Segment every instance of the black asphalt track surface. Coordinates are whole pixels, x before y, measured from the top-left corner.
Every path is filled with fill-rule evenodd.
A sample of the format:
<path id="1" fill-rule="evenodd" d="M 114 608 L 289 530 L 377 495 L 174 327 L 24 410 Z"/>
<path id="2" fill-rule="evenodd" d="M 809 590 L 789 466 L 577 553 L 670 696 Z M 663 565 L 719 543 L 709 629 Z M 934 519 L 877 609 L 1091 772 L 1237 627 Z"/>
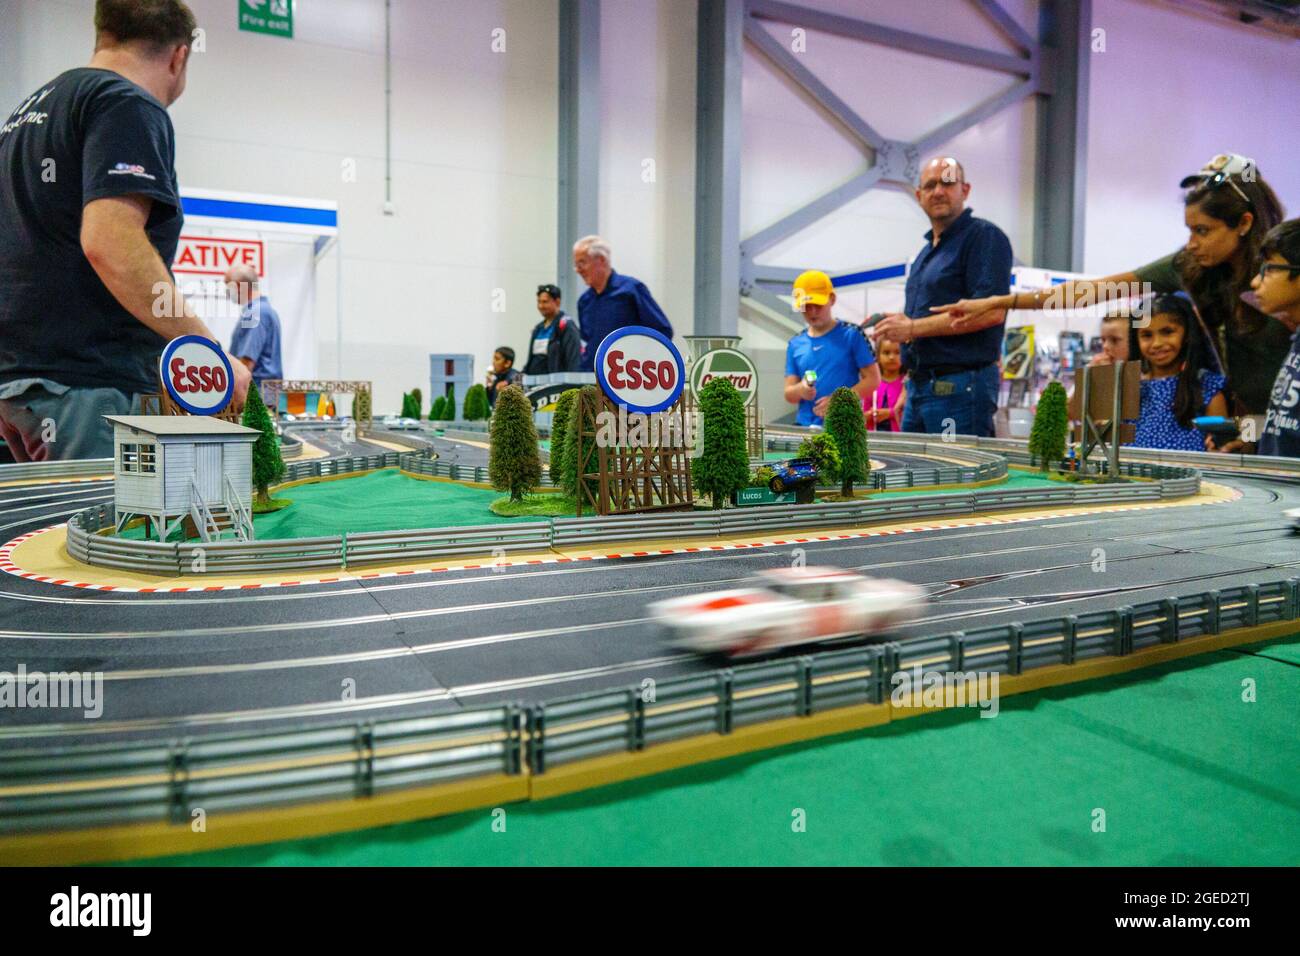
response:
<path id="1" fill-rule="evenodd" d="M 448 712 L 505 702 L 531 702 L 712 670 L 715 664 L 661 645 L 647 626 L 645 606 L 653 600 L 738 586 L 758 570 L 792 564 L 796 549 L 788 546 L 551 565 L 443 572 L 252 592 L 141 594 L 82 591 L 0 574 L 0 670 L 103 672 L 105 713 L 96 721 L 69 710 L 0 708 L 0 750 L 44 748 L 94 741 L 171 738 Z M 1239 500 L 1222 504 L 1136 510 L 803 544 L 801 560 L 922 584 L 932 600 L 923 618 L 892 635 L 902 640 L 983 626 L 1077 614 L 1242 584 L 1300 576 L 1300 537 L 1291 532 L 1281 511 L 1300 505 L 1300 486 L 1254 478 L 1217 478 L 1243 492 Z M 111 498 L 110 481 L 0 488 L 0 533 L 4 539 L 64 521 L 70 513 Z M 1094 548 L 1105 550 L 1105 571 L 1094 571 Z"/>

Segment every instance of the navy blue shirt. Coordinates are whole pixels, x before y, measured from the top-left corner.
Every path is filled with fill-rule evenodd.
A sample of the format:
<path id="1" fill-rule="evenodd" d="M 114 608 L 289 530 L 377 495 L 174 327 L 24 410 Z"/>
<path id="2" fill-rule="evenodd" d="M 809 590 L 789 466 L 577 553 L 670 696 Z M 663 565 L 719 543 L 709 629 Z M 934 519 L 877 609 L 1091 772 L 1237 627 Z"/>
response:
<path id="1" fill-rule="evenodd" d="M 1262 434 L 1258 444 L 1258 453 L 1268 455 L 1300 458 L 1300 331 L 1293 336 L 1291 349 L 1280 369 L 1273 388 Z"/>
<path id="2" fill-rule="evenodd" d="M 790 340 L 787 347 L 786 374 L 802 378 L 809 369 L 816 371 L 816 399 L 800 401 L 795 422 L 800 425 L 822 425 L 823 419 L 813 413 L 814 402 L 841 387 L 853 387 L 861 380 L 860 370 L 875 363 L 876 359 L 869 343 L 859 328 L 843 321 L 838 321 L 825 335 L 812 337 L 806 329 Z"/>
<path id="3" fill-rule="evenodd" d="M 267 298 L 260 296 L 245 305 L 232 336 L 230 351 L 235 357 L 252 359 L 254 363 L 250 373 L 257 384 L 268 379 L 283 379 L 282 372 L 279 317 Z"/>
<path id="4" fill-rule="evenodd" d="M 914 319 L 932 317 L 931 307 L 949 304 L 964 298 L 979 298 L 1009 293 L 1013 260 L 1011 245 L 1003 231 L 991 222 L 974 217 L 969 207 L 941 234 L 937 246 L 933 244 L 933 230 L 925 232 L 926 244 L 911 266 L 906 283 L 904 313 Z M 912 372 L 940 365 L 983 365 L 996 361 L 1000 356 L 1004 323 L 961 335 L 924 337 L 902 346 L 904 364 Z"/>
<path id="5" fill-rule="evenodd" d="M 629 326 L 645 326 L 661 333 L 670 339 L 674 336 L 671 324 L 644 284 L 634 278 L 612 271 L 604 290 L 599 295 L 590 287 L 584 292 L 578 302 L 580 333 L 585 344 L 580 367 L 580 371 L 592 371 L 596 351 L 605 337 L 617 329 Z"/>

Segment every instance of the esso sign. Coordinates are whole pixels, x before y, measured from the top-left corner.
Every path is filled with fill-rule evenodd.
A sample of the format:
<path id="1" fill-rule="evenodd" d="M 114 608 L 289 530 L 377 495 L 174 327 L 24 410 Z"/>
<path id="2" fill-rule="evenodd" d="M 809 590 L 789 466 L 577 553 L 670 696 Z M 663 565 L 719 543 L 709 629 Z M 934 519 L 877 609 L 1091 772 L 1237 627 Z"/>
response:
<path id="1" fill-rule="evenodd" d="M 682 357 L 670 340 L 655 330 L 640 326 L 630 326 L 613 331 L 602 341 L 597 351 L 594 366 L 598 382 L 606 395 L 617 404 L 625 405 L 629 411 L 650 414 L 664 410 L 676 402 L 682 391 L 685 369 Z"/>
<path id="2" fill-rule="evenodd" d="M 160 358 L 160 378 L 169 396 L 183 409 L 193 415 L 213 415 L 222 411 L 233 398 L 234 374 L 228 359 L 217 343 L 197 335 L 187 335 L 176 338 L 167 344 Z"/>

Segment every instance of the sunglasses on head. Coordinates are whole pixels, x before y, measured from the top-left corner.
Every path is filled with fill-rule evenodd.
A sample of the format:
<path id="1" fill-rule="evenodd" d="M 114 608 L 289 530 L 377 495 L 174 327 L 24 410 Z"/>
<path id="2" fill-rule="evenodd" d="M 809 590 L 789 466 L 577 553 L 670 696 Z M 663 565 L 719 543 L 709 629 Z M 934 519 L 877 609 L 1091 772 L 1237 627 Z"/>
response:
<path id="1" fill-rule="evenodd" d="M 1217 190 L 1226 184 L 1231 187 L 1246 204 L 1253 210 L 1253 202 L 1233 180 L 1230 174 L 1220 171 L 1213 174 L 1204 176 L 1201 181 L 1201 187 L 1210 190 Z"/>

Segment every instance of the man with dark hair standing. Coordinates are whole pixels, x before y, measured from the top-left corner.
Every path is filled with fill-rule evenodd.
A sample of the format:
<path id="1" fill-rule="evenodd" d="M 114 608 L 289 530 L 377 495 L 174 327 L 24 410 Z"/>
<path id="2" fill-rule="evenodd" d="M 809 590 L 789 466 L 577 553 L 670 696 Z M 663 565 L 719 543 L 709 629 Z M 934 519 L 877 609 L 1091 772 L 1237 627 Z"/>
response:
<path id="1" fill-rule="evenodd" d="M 581 360 L 581 341 L 577 323 L 561 309 L 561 290 L 553 284 L 539 286 L 537 292 L 537 308 L 543 319 L 532 330 L 527 361 L 523 370 L 524 375 L 538 375 L 577 371 Z"/>
<path id="2" fill-rule="evenodd" d="M 952 157 L 935 157 L 922 168 L 916 197 L 931 224 L 926 244 L 911 265 L 906 284 L 904 314 L 889 315 L 874 326 L 873 335 L 903 344 L 903 358 L 910 375 L 902 426 L 907 432 L 952 433 L 992 438 L 999 383 L 998 367 L 1006 310 L 991 310 L 971 321 L 956 323 L 950 313 L 933 314 L 935 306 L 964 299 L 1003 294 L 1009 290 L 1013 260 L 1010 242 L 1001 229 L 989 221 L 975 218 L 965 204 L 971 189 L 960 163 Z"/>
<path id="3" fill-rule="evenodd" d="M 167 340 L 185 333 L 214 338 L 186 302 L 169 271 L 183 225 L 174 162 L 174 131 L 166 109 L 183 93 L 196 20 L 181 0 L 96 0 L 96 44 L 89 66 L 66 71 L 38 88 L 0 126 L 0 368 L 0 433 L 17 461 L 111 456 L 113 433 L 101 415 L 138 411 L 140 394 L 158 391 L 158 357 Z M 233 360 L 236 403 L 242 403 L 251 377 L 244 364 Z"/>

